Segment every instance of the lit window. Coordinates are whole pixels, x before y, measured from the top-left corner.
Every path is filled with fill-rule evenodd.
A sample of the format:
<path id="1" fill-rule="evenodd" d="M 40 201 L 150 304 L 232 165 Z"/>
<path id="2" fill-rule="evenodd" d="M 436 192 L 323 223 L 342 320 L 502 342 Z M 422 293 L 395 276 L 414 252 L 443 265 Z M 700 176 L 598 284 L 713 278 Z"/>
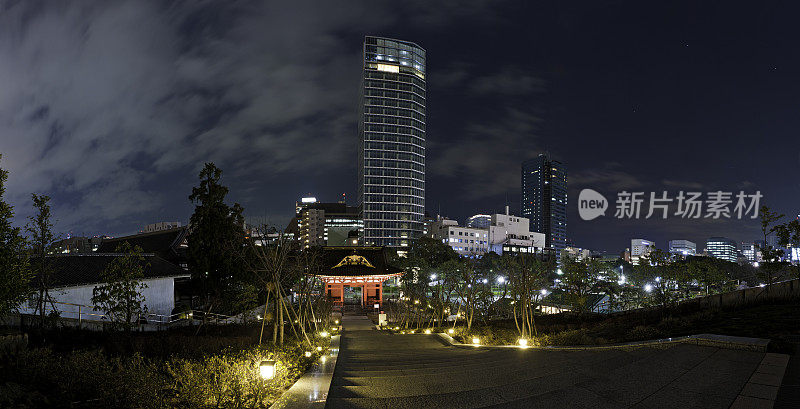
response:
<path id="1" fill-rule="evenodd" d="M 399 73 L 399 67 L 395 65 L 385 64 L 378 64 L 377 66 L 377 70 L 386 72 Z"/>

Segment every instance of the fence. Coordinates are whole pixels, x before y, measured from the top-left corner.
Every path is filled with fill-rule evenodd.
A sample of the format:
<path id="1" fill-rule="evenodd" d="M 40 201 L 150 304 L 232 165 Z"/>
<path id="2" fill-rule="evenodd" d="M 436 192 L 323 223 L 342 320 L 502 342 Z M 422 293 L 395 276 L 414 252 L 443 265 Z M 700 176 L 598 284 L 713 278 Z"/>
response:
<path id="1" fill-rule="evenodd" d="M 52 302 L 45 310 L 45 314 L 56 313 L 60 324 L 64 326 L 76 326 L 82 328 L 97 330 L 102 330 L 105 326 L 110 324 L 110 317 L 96 310 L 95 306 L 63 302 Z M 140 315 L 136 320 L 140 330 L 150 331 L 166 329 L 176 325 L 191 325 L 195 321 L 203 321 L 204 316 L 206 323 L 218 324 L 230 322 L 231 317 L 197 310 L 188 311 L 169 315 L 149 313 Z M 34 315 L 20 313 L 18 325 L 22 324 L 26 316 L 33 319 Z"/>
<path id="2" fill-rule="evenodd" d="M 670 310 L 677 313 L 687 313 L 711 309 L 732 309 L 770 301 L 787 301 L 793 299 L 800 298 L 800 279 L 795 279 L 775 283 L 761 287 L 754 287 L 684 300 L 671 307 Z M 655 310 L 658 308 L 640 308 L 636 309 L 612 312 L 611 315 L 633 315 Z"/>

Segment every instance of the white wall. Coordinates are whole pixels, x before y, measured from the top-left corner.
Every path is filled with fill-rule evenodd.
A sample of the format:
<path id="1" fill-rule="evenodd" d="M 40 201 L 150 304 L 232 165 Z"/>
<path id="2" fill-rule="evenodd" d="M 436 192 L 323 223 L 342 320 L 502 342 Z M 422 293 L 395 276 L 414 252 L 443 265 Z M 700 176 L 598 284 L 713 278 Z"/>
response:
<path id="1" fill-rule="evenodd" d="M 174 306 L 174 277 L 166 277 L 141 280 L 148 287 L 142 290 L 142 294 L 145 298 L 145 304 L 150 314 L 170 315 Z M 91 299 L 93 294 L 93 289 L 100 284 L 55 288 L 50 291 L 51 297 L 57 302 L 83 305 L 88 306 L 92 305 Z M 56 308 L 61 312 L 61 317 L 78 319 L 78 306 L 56 304 Z M 84 307 L 80 311 L 82 320 L 101 320 L 99 316 L 86 315 L 91 313 L 102 315 L 102 311 L 94 310 Z M 35 305 L 30 302 L 25 302 L 19 309 L 20 313 L 30 314 L 34 313 Z"/>

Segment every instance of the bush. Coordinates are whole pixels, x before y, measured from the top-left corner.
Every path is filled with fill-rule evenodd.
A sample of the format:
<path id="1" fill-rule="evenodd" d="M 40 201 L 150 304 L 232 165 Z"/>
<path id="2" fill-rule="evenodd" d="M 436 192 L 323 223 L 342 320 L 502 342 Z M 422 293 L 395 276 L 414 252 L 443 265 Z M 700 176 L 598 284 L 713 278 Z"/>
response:
<path id="1" fill-rule="evenodd" d="M 130 355 L 112 355 L 96 349 L 58 353 L 49 348 L 36 348 L 5 357 L 0 362 L 0 408 L 65 407 L 166 408 L 246 407 L 266 408 L 308 368 L 319 356 L 316 351 L 309 359 L 304 356 L 305 347 L 298 343 L 289 343 L 283 347 L 253 346 L 241 349 L 231 348 L 199 358 L 174 357 L 170 358 L 151 357 L 147 358 L 137 353 Z M 276 373 L 274 379 L 269 381 L 261 379 L 257 365 L 264 359 L 276 359 Z"/>

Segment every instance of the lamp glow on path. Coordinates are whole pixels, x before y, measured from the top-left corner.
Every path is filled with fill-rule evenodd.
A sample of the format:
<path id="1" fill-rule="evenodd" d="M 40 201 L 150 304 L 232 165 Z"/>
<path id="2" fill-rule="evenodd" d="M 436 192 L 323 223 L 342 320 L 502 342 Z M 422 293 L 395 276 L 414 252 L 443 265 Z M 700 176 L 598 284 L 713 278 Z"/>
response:
<path id="1" fill-rule="evenodd" d="M 264 360 L 260 362 L 259 368 L 260 376 L 266 380 L 273 379 L 275 374 L 275 360 Z"/>

